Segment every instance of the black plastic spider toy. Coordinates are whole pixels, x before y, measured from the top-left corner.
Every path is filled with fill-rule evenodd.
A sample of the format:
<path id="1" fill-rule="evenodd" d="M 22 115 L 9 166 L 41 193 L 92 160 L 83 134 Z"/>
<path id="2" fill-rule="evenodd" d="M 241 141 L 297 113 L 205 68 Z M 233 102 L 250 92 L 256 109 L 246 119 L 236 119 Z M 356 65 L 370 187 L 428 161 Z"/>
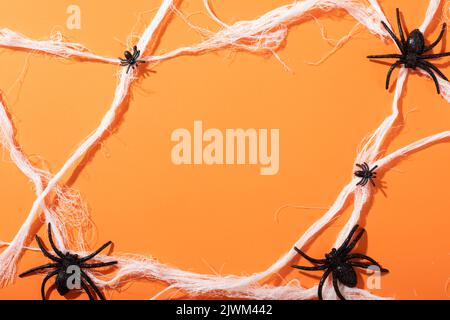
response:
<path id="1" fill-rule="evenodd" d="M 317 266 L 310 267 L 295 265 L 291 266 L 294 268 L 307 271 L 325 270 L 318 287 L 318 296 L 320 300 L 323 300 L 322 291 L 324 283 L 331 273 L 333 280 L 333 287 L 338 297 L 342 300 L 346 300 L 345 298 L 339 290 L 338 281 L 344 285 L 351 288 L 356 287 L 357 283 L 357 276 L 354 267 L 357 267 L 366 269 L 372 266 L 378 267 L 381 272 L 389 272 L 388 270 L 383 268 L 373 259 L 365 255 L 356 253 L 349 254 L 356 245 L 365 231 L 363 227 L 353 240 L 351 239 L 359 226 L 355 225 L 348 236 L 343 243 L 338 249 L 333 248 L 330 253 L 325 254 L 325 259 L 315 259 L 310 257 L 299 249 L 295 247 L 294 248 L 300 255 Z M 361 259 L 369 261 L 371 263 L 364 263 L 360 261 L 351 261 L 354 259 Z"/>
<path id="2" fill-rule="evenodd" d="M 372 59 L 385 58 L 394 58 L 399 60 L 391 66 L 387 75 L 386 84 L 386 89 L 389 89 L 390 78 L 393 71 L 397 66 L 403 65 L 407 68 L 413 69 L 420 68 L 429 74 L 432 78 L 436 86 L 438 95 L 440 92 L 440 88 L 435 72 L 442 78 L 449 81 L 445 75 L 434 65 L 426 60 L 439 58 L 449 56 L 450 52 L 424 55 L 427 52 L 433 49 L 443 38 L 446 28 L 446 23 L 443 24 L 441 32 L 436 41 L 426 47 L 424 36 L 420 30 L 416 29 L 409 34 L 406 40 L 403 31 L 399 9 L 397 9 L 397 20 L 400 36 L 400 40 L 395 34 L 382 20 L 383 27 L 387 30 L 398 46 L 400 48 L 401 54 L 370 55 L 366 58 Z"/>
<path id="3" fill-rule="evenodd" d="M 36 235 L 36 240 L 43 255 L 55 262 L 33 268 L 19 275 L 21 278 L 37 271 L 53 268 L 56 269 L 49 272 L 44 279 L 41 286 L 41 291 L 42 299 L 46 301 L 45 292 L 45 286 L 48 280 L 53 276 L 57 276 L 55 282 L 57 291 L 60 295 L 64 296 L 71 290 L 68 285 L 68 280 L 75 273 L 70 273 L 68 269 L 69 267 L 78 268 L 81 277 L 80 284 L 83 290 L 87 293 L 90 300 L 95 300 L 95 297 L 89 288 L 90 285 L 96 294 L 101 300 L 105 300 L 105 297 L 95 284 L 83 270 L 84 269 L 91 269 L 101 267 L 109 266 L 117 264 L 117 261 L 114 261 L 102 263 L 96 263 L 88 264 L 87 261 L 93 258 L 112 243 L 110 240 L 93 253 L 84 257 L 80 257 L 76 254 L 71 254 L 70 252 L 62 253 L 55 245 L 52 238 L 51 227 L 49 223 L 48 228 L 48 236 L 50 244 L 57 256 L 54 255 L 45 249 L 42 241 L 40 237 Z"/>
<path id="4" fill-rule="evenodd" d="M 355 176 L 361 178 L 361 180 L 356 184 L 359 186 L 365 186 L 369 181 L 371 182 L 374 187 L 376 185 L 375 184 L 373 180 L 376 178 L 377 172 L 373 172 L 378 168 L 378 166 L 374 166 L 371 170 L 368 164 L 364 162 L 363 164 L 356 164 L 361 170 L 354 172 Z"/>
<path id="5" fill-rule="evenodd" d="M 121 58 L 119 58 L 121 62 L 121 66 L 128 66 L 127 71 L 128 74 L 130 70 L 133 67 L 133 71 L 139 64 L 140 63 L 146 63 L 146 61 L 137 59 L 140 57 L 141 51 L 137 49 L 137 46 L 133 46 L 133 54 L 129 51 L 124 51 L 125 59 Z"/>

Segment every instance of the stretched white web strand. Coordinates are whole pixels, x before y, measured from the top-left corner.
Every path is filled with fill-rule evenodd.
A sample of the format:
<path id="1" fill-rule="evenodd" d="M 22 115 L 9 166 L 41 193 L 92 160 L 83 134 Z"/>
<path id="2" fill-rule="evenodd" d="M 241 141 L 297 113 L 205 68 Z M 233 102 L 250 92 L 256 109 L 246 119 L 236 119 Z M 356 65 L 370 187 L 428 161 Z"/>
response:
<path id="1" fill-rule="evenodd" d="M 215 33 L 209 31 L 195 26 L 189 23 L 190 27 L 195 29 L 206 36 L 207 39 L 195 45 L 178 48 L 164 54 L 143 58 L 150 62 L 159 62 L 179 56 L 197 54 L 223 49 L 228 47 L 251 52 L 269 52 L 275 55 L 275 51 L 278 50 L 286 39 L 288 32 L 288 27 L 303 17 L 309 12 L 316 9 L 326 12 L 336 9 L 343 9 L 355 18 L 358 22 L 367 27 L 370 32 L 384 38 L 389 34 L 380 26 L 380 15 L 370 6 L 366 5 L 360 1 L 350 0 L 313 0 L 297 1 L 293 3 L 279 7 L 253 20 L 239 21 L 231 25 L 226 24 L 217 17 L 210 8 L 208 1 L 204 0 L 204 2 L 207 12 L 211 17 L 215 21 L 223 28 Z"/>
<path id="2" fill-rule="evenodd" d="M 172 286 L 177 288 L 179 287 L 191 293 L 208 292 L 213 292 L 219 290 L 223 290 L 228 291 L 228 295 L 234 297 L 245 297 L 246 294 L 255 298 L 268 298 L 272 297 L 287 298 L 287 294 L 292 288 L 288 286 L 280 287 L 273 287 L 267 286 L 259 287 L 256 283 L 260 280 L 276 271 L 290 261 L 289 257 L 296 253 L 292 250 L 265 272 L 256 274 L 250 277 L 239 277 L 235 276 L 219 277 L 193 274 L 167 267 L 168 269 L 162 267 L 163 265 L 153 262 L 145 261 L 144 265 L 137 263 L 140 260 L 135 258 L 127 259 L 119 258 L 121 262 L 119 273 L 110 281 L 95 280 L 102 286 L 111 286 L 118 285 L 118 281 L 124 278 L 124 275 L 134 274 L 167 281 L 168 283 L 175 282 Z M 355 179 L 350 184 L 346 186 L 331 209 L 304 234 L 297 243 L 300 248 L 305 243 L 317 232 L 317 228 L 321 229 L 328 223 L 328 219 L 336 215 L 342 208 L 351 193 L 355 191 Z M 403 149 L 389 159 L 392 161 L 398 157 L 442 140 L 448 138 L 447 132 L 426 139 Z M 376 145 L 380 145 L 388 131 L 391 127 L 393 122 L 388 121 L 385 126 L 386 130 L 378 128 L 377 131 L 381 134 L 375 134 L 370 141 L 376 141 Z M 345 294 L 351 297 L 368 298 L 375 298 L 364 290 L 354 289 L 346 289 Z M 360 212 L 364 203 L 366 202 L 369 196 L 369 192 L 365 189 L 362 194 L 358 197 L 359 191 L 355 192 L 355 198 L 362 199 L 357 202 L 362 205 L 357 207 L 355 202 L 356 211 Z M 304 290 L 300 288 L 296 288 L 296 293 L 289 297 L 301 298 L 310 297 L 309 295 L 314 288 Z M 364 150 L 375 157 L 378 152 L 368 152 L 376 149 Z M 325 291 L 323 296 L 332 297 L 331 292 Z M 176 277 L 191 277 L 185 281 Z M 101 259 L 112 259 L 107 257 L 101 257 Z M 436 1 L 432 1 L 430 4 L 436 3 Z M 154 266 L 158 267 L 156 272 Z M 401 93 L 401 87 L 400 90 L 395 90 Z M 399 95 L 396 98 L 398 103 Z M 366 158 L 360 155 L 359 158 Z M 398 105 L 394 102 L 394 106 Z"/>

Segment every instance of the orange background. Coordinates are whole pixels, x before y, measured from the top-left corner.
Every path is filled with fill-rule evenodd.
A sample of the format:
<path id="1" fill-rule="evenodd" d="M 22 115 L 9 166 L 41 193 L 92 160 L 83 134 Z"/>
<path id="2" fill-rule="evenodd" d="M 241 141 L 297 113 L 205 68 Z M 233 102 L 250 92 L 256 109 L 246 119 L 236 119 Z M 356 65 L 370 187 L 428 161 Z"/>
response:
<path id="1" fill-rule="evenodd" d="M 325 210 L 303 210 L 291 207 L 283 209 L 277 222 L 274 214 L 284 205 L 331 206 L 342 187 L 351 179 L 354 158 L 362 140 L 372 132 L 391 111 L 393 93 L 383 89 L 388 66 L 368 61 L 364 56 L 371 54 L 393 53 L 397 50 L 392 43 L 384 43 L 364 29 L 320 66 L 311 66 L 304 62 L 316 61 L 332 49 L 321 37 L 319 24 L 309 18 L 290 29 L 286 44 L 279 54 L 295 73 L 290 75 L 274 57 L 225 51 L 170 60 L 156 67 L 157 73 L 141 81 L 133 89 L 133 98 L 119 130 L 105 142 L 72 186 L 83 193 L 98 231 L 93 247 L 113 239 L 116 253 L 126 252 L 152 255 L 162 262 L 187 270 L 204 273 L 245 274 L 261 271 L 276 261 Z M 443 143 L 415 154 L 382 177 L 385 194 L 377 192 L 369 213 L 363 223 L 368 232 L 366 252 L 392 271 L 382 278 L 382 288 L 372 293 L 403 299 L 449 299 L 449 217 L 450 145 Z M 117 67 L 105 64 L 72 62 L 41 55 L 2 49 L 0 57 L 0 85 L 18 131 L 18 139 L 26 152 L 36 160 L 41 159 L 52 172 L 56 172 L 75 148 L 97 125 L 111 103 L 117 80 Z M 99 1 L 79 0 L 19 0 L 0 3 L 0 25 L 35 39 L 47 39 L 52 32 L 61 31 L 69 40 L 83 44 L 95 53 L 110 57 L 121 56 L 130 33 L 140 34 L 155 13 L 160 0 Z M 259 166 L 174 166 L 170 159 L 172 131 L 178 128 L 192 129 L 194 120 L 202 120 L 205 128 L 280 128 L 280 172 L 274 176 L 259 176 Z M 429 135 L 449 130 L 450 108 L 448 103 L 436 94 L 433 82 L 414 72 L 407 79 L 407 93 L 401 102 L 407 121 L 400 134 L 389 147 L 391 151 Z M 10 242 L 24 221 L 34 199 L 33 186 L 11 162 L 4 151 L 0 168 L 0 210 L 2 217 L 0 239 Z M 253 18 L 290 1 L 274 0 L 230 0 L 211 2 L 218 16 L 228 23 Z M 379 1 L 385 13 L 393 21 L 396 7 L 401 7 L 409 31 L 421 24 L 428 4 L 427 0 Z M 201 37 L 176 16 L 167 29 L 158 48 L 159 53 L 200 41 Z M 17 280 L 15 284 L 0 291 L 0 299 L 40 299 L 41 275 Z M 326 28 L 328 37 L 337 39 L 347 34 L 356 22 L 352 17 L 334 11 L 319 17 L 318 23 Z M 348 210 L 307 248 L 310 255 L 319 257 L 329 250 L 349 214 Z M 121 292 L 107 292 L 109 299 L 148 299 L 163 288 L 159 283 L 135 282 Z M 180 7 L 193 23 L 215 30 L 219 27 L 208 18 L 200 0 L 184 0 Z M 66 7 L 74 3 L 81 7 L 82 30 L 66 30 Z M 40 254 L 27 251 L 17 270 L 22 271 L 46 261 Z M 316 277 L 294 271 L 288 278 L 299 278 L 306 287 L 318 282 Z M 435 40 L 439 29 L 436 22 L 426 39 Z M 450 69 L 442 58 L 441 69 L 450 76 Z M 60 298 L 55 290 L 50 298 Z"/>

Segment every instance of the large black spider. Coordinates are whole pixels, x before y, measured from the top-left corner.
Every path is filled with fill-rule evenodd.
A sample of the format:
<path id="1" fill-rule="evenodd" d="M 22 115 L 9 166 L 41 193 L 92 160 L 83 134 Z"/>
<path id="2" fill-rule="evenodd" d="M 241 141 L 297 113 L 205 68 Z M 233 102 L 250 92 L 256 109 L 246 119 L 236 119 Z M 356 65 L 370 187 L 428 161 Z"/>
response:
<path id="1" fill-rule="evenodd" d="M 373 172 L 379 167 L 377 165 L 370 169 L 369 165 L 365 162 L 362 164 L 355 164 L 362 170 L 358 170 L 354 172 L 355 176 L 361 178 L 361 180 L 356 184 L 359 186 L 364 186 L 370 181 L 374 187 L 375 185 L 374 179 L 376 178 L 377 172 Z"/>
<path id="2" fill-rule="evenodd" d="M 125 51 L 124 53 L 125 59 L 121 58 L 119 58 L 121 62 L 121 66 L 128 66 L 127 71 L 128 74 L 130 70 L 133 67 L 133 71 L 139 64 L 140 63 L 146 63 L 146 61 L 137 59 L 140 57 L 141 51 L 137 49 L 137 46 L 133 46 L 133 54 L 129 51 Z"/>
<path id="3" fill-rule="evenodd" d="M 391 66 L 387 75 L 386 84 L 386 89 L 388 89 L 391 75 L 394 69 L 398 66 L 403 65 L 407 68 L 413 69 L 420 68 L 429 74 L 432 78 L 436 86 L 438 95 L 440 92 L 440 88 L 435 72 L 442 78 L 449 81 L 445 75 L 434 65 L 426 60 L 439 58 L 449 56 L 450 52 L 424 55 L 427 52 L 433 49 L 443 38 L 446 28 L 446 23 L 443 24 L 441 32 L 436 41 L 426 47 L 423 33 L 417 29 L 413 30 L 408 36 L 406 40 L 403 31 L 399 10 L 397 7 L 397 20 L 400 36 L 400 40 L 395 34 L 382 20 L 383 27 L 387 30 L 398 46 L 400 48 L 401 54 L 370 55 L 366 58 L 372 59 L 385 58 L 392 58 L 399 59 Z"/>
<path id="4" fill-rule="evenodd" d="M 56 247 L 53 241 L 51 229 L 51 225 L 48 223 L 48 236 L 50 244 L 53 249 L 56 256 L 46 250 L 40 237 L 36 235 L 36 240 L 43 255 L 55 262 L 33 268 L 19 275 L 21 278 L 37 271 L 53 268 L 56 269 L 49 272 L 44 279 L 41 286 L 41 291 L 42 299 L 46 301 L 45 292 L 45 286 L 48 280 L 53 276 L 57 276 L 55 282 L 57 291 L 60 295 L 64 296 L 71 290 L 68 286 L 68 280 L 74 274 L 68 272 L 68 267 L 74 267 L 78 268 L 82 279 L 80 279 L 80 284 L 82 288 L 88 295 L 90 300 L 95 300 L 95 297 L 90 290 L 89 285 L 94 290 L 96 294 L 101 300 L 105 300 L 105 297 L 95 284 L 83 270 L 84 269 L 91 269 L 101 267 L 109 266 L 117 264 L 117 261 L 114 261 L 102 263 L 96 263 L 88 264 L 87 261 L 93 258 L 112 243 L 110 240 L 94 252 L 84 257 L 80 257 L 76 254 L 72 254 L 69 252 L 63 253 Z"/>
<path id="5" fill-rule="evenodd" d="M 325 280 L 329 277 L 330 273 L 333 277 L 333 283 L 334 289 L 337 295 L 341 300 L 345 300 L 345 298 L 339 290 L 338 281 L 344 285 L 352 288 L 357 286 L 357 276 L 354 267 L 364 268 L 366 269 L 372 266 L 378 267 L 381 272 L 389 272 L 388 270 L 381 267 L 380 264 L 373 259 L 365 255 L 356 253 L 349 254 L 356 245 L 365 231 L 362 227 L 360 231 L 352 241 L 352 238 L 359 226 L 355 225 L 348 236 L 343 243 L 338 249 L 333 248 L 330 253 L 325 254 L 325 259 L 315 259 L 310 257 L 296 247 L 293 248 L 303 257 L 315 265 L 310 267 L 295 265 L 291 267 L 298 269 L 308 271 L 325 270 L 318 287 L 318 296 L 320 300 L 323 300 L 322 291 Z M 360 261 L 351 261 L 354 259 L 361 259 L 369 261 L 371 263 L 364 263 Z"/>

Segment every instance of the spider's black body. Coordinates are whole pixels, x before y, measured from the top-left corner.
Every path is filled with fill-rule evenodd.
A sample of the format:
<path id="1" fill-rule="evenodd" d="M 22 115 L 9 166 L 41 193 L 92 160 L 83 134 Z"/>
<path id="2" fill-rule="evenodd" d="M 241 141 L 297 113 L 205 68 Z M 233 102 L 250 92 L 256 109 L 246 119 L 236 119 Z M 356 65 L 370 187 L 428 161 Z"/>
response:
<path id="1" fill-rule="evenodd" d="M 441 32 L 436 41 L 426 47 L 424 36 L 420 30 L 416 29 L 411 32 L 405 40 L 405 38 L 400 17 L 400 12 L 397 8 L 397 20 L 400 36 L 400 40 L 395 34 L 382 20 L 383 26 L 389 33 L 396 43 L 402 54 L 395 54 L 373 55 L 368 56 L 369 59 L 388 58 L 393 58 L 398 59 L 391 67 L 388 73 L 386 81 L 386 89 L 389 88 L 390 79 L 393 71 L 397 66 L 403 65 L 407 68 L 414 69 L 420 68 L 429 74 L 435 83 L 438 95 L 440 92 L 440 87 L 435 72 L 442 78 L 448 81 L 447 77 L 433 64 L 425 60 L 441 58 L 450 55 L 450 52 L 434 54 L 429 54 L 425 55 L 425 53 L 433 49 L 442 39 L 446 30 L 446 23 L 443 24 Z"/>
<path id="2" fill-rule="evenodd" d="M 80 282 L 81 287 L 88 295 L 90 300 L 94 300 L 95 298 L 88 286 L 90 286 L 94 290 L 96 295 L 102 300 L 105 300 L 104 296 L 95 284 L 83 270 L 114 265 L 118 261 L 114 261 L 102 263 L 96 263 L 88 264 L 87 261 L 93 258 L 112 243 L 110 240 L 93 253 L 84 257 L 80 257 L 76 254 L 71 254 L 70 252 L 62 253 L 55 245 L 52 237 L 51 226 L 49 223 L 48 228 L 48 236 L 50 244 L 53 249 L 56 256 L 46 250 L 40 237 L 36 235 L 36 240 L 40 249 L 45 256 L 55 262 L 33 268 L 19 275 L 19 277 L 23 277 L 41 270 L 50 269 L 55 269 L 47 274 L 42 283 L 41 290 L 42 299 L 46 301 L 45 292 L 45 286 L 48 280 L 54 276 L 56 276 L 55 282 L 58 293 L 63 296 L 67 294 L 71 290 L 68 285 L 69 278 L 74 275 L 72 268 L 78 268 L 81 277 Z"/>
<path id="3" fill-rule="evenodd" d="M 366 269 L 372 266 L 376 266 L 382 272 L 388 272 L 388 270 L 383 268 L 373 259 L 365 255 L 356 253 L 350 253 L 356 245 L 366 230 L 362 229 L 360 231 L 352 241 L 352 239 L 359 226 L 355 225 L 348 236 L 343 243 L 338 249 L 333 248 L 330 253 L 325 254 L 325 259 L 316 259 L 312 258 L 302 251 L 295 247 L 294 248 L 301 256 L 315 265 L 309 267 L 305 266 L 293 265 L 292 267 L 300 270 L 313 271 L 323 270 L 325 271 L 319 283 L 318 290 L 318 296 L 321 301 L 323 299 L 322 292 L 323 286 L 327 278 L 332 274 L 334 290 L 340 299 L 345 300 L 345 298 L 339 290 L 338 282 L 339 282 L 348 287 L 356 287 L 357 283 L 357 276 L 354 268 L 357 267 Z M 371 263 L 365 263 L 360 260 L 365 260 Z M 357 258 L 360 261 L 352 261 Z"/>
<path id="4" fill-rule="evenodd" d="M 359 186 L 365 186 L 369 181 L 371 182 L 374 187 L 376 185 L 375 184 L 373 180 L 376 178 L 376 174 L 378 174 L 374 171 L 378 168 L 378 166 L 374 166 L 371 170 L 368 164 L 364 162 L 363 164 L 355 164 L 362 170 L 358 170 L 354 172 L 355 176 L 361 178 L 361 180 L 356 184 Z"/>
<path id="5" fill-rule="evenodd" d="M 133 46 L 133 54 L 129 51 L 125 51 L 124 53 L 125 59 L 121 58 L 119 58 L 121 62 L 121 66 L 128 66 L 127 71 L 128 74 L 130 70 L 133 67 L 133 71 L 139 64 L 140 63 L 146 63 L 146 61 L 137 59 L 140 57 L 141 52 L 137 48 L 137 46 Z"/>

